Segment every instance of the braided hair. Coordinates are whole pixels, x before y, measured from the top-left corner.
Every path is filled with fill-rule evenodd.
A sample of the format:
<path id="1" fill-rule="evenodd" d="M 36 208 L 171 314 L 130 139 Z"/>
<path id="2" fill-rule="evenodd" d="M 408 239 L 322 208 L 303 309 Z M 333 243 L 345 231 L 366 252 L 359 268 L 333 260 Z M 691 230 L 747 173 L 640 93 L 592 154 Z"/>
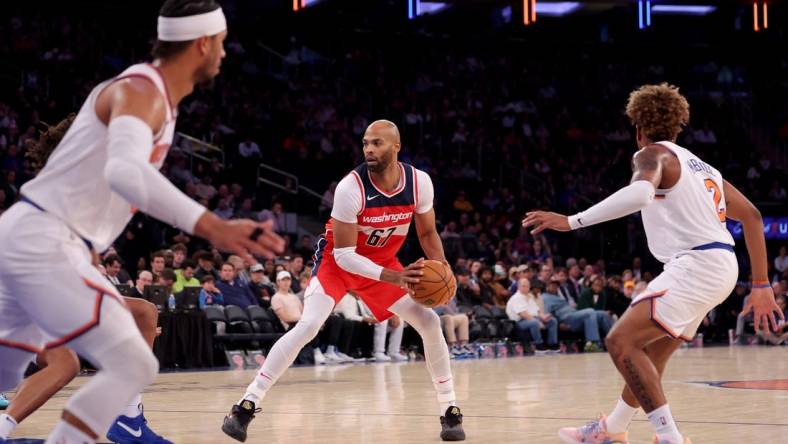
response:
<path id="1" fill-rule="evenodd" d="M 76 113 L 71 113 L 64 119 L 58 123 L 48 127 L 46 131 L 42 132 L 37 140 L 29 139 L 25 142 L 26 156 L 29 161 L 34 172 L 38 173 L 46 163 L 48 158 L 60 142 L 70 127 L 76 117 Z"/>

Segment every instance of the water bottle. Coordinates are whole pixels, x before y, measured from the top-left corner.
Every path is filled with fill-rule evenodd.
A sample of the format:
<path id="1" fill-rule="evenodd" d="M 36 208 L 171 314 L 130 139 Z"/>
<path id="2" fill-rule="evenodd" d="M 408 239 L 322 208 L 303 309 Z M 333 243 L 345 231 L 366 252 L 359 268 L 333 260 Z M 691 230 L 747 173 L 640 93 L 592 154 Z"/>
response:
<path id="1" fill-rule="evenodd" d="M 172 294 L 171 293 L 168 299 L 168 306 L 170 311 L 175 311 L 176 307 L 176 300 L 174 295 Z"/>

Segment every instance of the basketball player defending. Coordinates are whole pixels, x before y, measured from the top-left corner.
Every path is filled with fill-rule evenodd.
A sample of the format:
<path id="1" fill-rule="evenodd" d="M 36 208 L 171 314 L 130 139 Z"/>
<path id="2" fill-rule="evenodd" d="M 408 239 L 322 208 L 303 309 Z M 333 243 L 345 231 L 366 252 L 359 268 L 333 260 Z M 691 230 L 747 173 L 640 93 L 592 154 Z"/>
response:
<path id="1" fill-rule="evenodd" d="M 415 222 L 420 244 L 427 257 L 445 262 L 444 250 L 435 226 L 433 203 L 434 190 L 429 175 L 397 160 L 400 144 L 400 133 L 392 122 L 381 120 L 373 123 L 368 127 L 363 138 L 363 153 L 366 161 L 342 179 L 337 188 L 330 220 L 327 224 L 325 236 L 318 241 L 312 278 L 305 292 L 303 314 L 298 324 L 275 343 L 255 379 L 248 387 L 245 394 L 224 421 L 222 431 L 243 443 L 246 439 L 248 425 L 265 395 L 294 360 L 301 349 L 315 337 L 336 303 L 351 289 L 358 294 L 380 321 L 387 319 L 393 313 L 414 327 L 423 340 L 426 361 L 440 404 L 441 439 L 448 441 L 465 440 L 460 409 L 456 406 L 448 349 L 442 332 L 439 318 L 433 311 L 413 301 L 405 289 L 408 283 L 416 283 L 422 273 L 423 259 L 403 269 L 396 256 L 407 235 L 411 220 Z"/>
<path id="2" fill-rule="evenodd" d="M 546 229 L 566 231 L 582 228 L 625 216 L 640 210 L 650 250 L 655 257 L 665 264 L 663 272 L 648 284 L 647 290 L 636 299 L 607 336 L 606 345 L 614 363 L 626 382 L 621 398 L 612 413 L 580 428 L 562 428 L 558 434 L 565 443 L 627 443 L 627 428 L 638 408 L 642 407 L 656 431 L 654 442 L 660 444 L 690 443 L 678 430 L 663 391 L 661 379 L 667 361 L 683 340 L 690 341 L 706 314 L 730 294 L 738 278 L 738 267 L 733 248 L 734 241 L 726 228 L 726 217 L 741 221 L 752 268 L 752 292 L 744 313 L 754 311 L 756 329 L 777 326 L 773 311 L 780 312 L 768 281 L 765 242 L 760 213 L 747 198 L 723 178 L 719 171 L 675 143 L 681 128 L 689 122 L 689 105 L 676 87 L 663 84 L 644 86 L 630 94 L 626 112 L 636 128 L 638 149 L 633 158 L 633 176 L 630 184 L 588 210 L 568 217 L 554 213 L 535 211 L 527 214 L 522 226 L 533 227 L 534 235 Z"/>
<path id="3" fill-rule="evenodd" d="M 0 442 L 10 436 L 16 426 L 38 409 L 56 393 L 65 386 L 79 373 L 80 363 L 76 354 L 66 346 L 48 349 L 35 356 L 35 364 L 41 369 L 27 378 L 20 386 L 6 412 L 0 416 Z M 121 416 L 117 418 L 107 434 L 109 439 L 116 444 L 138 443 L 153 444 L 171 444 L 171 442 L 159 436 L 149 428 L 143 413 L 141 395 L 137 394 L 130 402 Z M 68 118 L 51 127 L 41 135 L 37 142 L 26 144 L 27 156 L 38 169 L 43 165 L 72 124 L 75 114 L 71 114 Z M 152 348 L 157 335 L 158 311 L 154 305 L 142 299 L 123 297 L 125 302 L 147 344 Z"/>
<path id="4" fill-rule="evenodd" d="M 66 344 L 101 370 L 66 403 L 62 418 L 48 438 L 47 444 L 93 443 L 103 435 L 133 397 L 156 378 L 158 364 L 117 291 L 95 268 L 96 252 L 105 250 L 125 228 L 135 208 L 212 242 L 219 249 L 233 251 L 254 263 L 251 253 L 268 256 L 282 247 L 282 241 L 270 232 L 267 225 L 246 221 L 224 222 L 179 191 L 159 171 L 174 134 L 176 105 L 191 92 L 195 84 L 218 75 L 227 27 L 220 6 L 213 1 L 167 0 L 159 17 L 155 64 L 133 65 L 120 75 L 97 86 L 88 97 L 73 124 L 39 175 L 21 188 L 21 200 L 0 217 L 0 351 L 0 391 L 16 387 L 34 353 Z M 43 279 L 41 269 L 48 271 Z"/>

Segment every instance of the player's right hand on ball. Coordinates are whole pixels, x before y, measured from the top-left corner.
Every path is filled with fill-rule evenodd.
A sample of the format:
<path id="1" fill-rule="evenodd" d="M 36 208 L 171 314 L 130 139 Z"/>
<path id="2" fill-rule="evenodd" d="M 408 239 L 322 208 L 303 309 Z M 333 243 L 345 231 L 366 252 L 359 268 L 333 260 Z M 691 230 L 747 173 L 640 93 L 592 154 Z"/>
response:
<path id="1" fill-rule="evenodd" d="M 222 251 L 235 253 L 250 264 L 257 262 L 253 255 L 261 256 L 272 259 L 277 253 L 281 253 L 284 248 L 284 240 L 273 231 L 273 221 L 268 221 L 261 223 L 245 219 L 224 221 L 211 213 L 207 212 L 198 220 L 194 233 L 212 242 L 213 246 Z"/>
<path id="2" fill-rule="evenodd" d="M 419 283 L 420 279 L 423 274 L 424 263 L 424 259 L 420 257 L 420 259 L 406 267 L 401 271 L 396 271 L 388 269 L 385 269 L 381 275 L 381 280 L 391 283 L 409 291 L 409 293 L 412 293 L 412 285 Z"/>

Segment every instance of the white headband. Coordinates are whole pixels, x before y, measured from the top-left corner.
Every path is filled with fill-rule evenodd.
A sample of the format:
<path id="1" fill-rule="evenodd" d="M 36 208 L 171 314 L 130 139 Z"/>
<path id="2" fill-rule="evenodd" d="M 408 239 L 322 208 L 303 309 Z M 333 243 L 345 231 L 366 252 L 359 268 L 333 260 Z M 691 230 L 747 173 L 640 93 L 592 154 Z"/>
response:
<path id="1" fill-rule="evenodd" d="M 211 12 L 196 15 L 181 17 L 158 17 L 157 36 L 159 41 L 176 42 L 193 40 L 205 36 L 211 36 L 219 33 L 227 29 L 226 20 L 221 7 Z"/>

